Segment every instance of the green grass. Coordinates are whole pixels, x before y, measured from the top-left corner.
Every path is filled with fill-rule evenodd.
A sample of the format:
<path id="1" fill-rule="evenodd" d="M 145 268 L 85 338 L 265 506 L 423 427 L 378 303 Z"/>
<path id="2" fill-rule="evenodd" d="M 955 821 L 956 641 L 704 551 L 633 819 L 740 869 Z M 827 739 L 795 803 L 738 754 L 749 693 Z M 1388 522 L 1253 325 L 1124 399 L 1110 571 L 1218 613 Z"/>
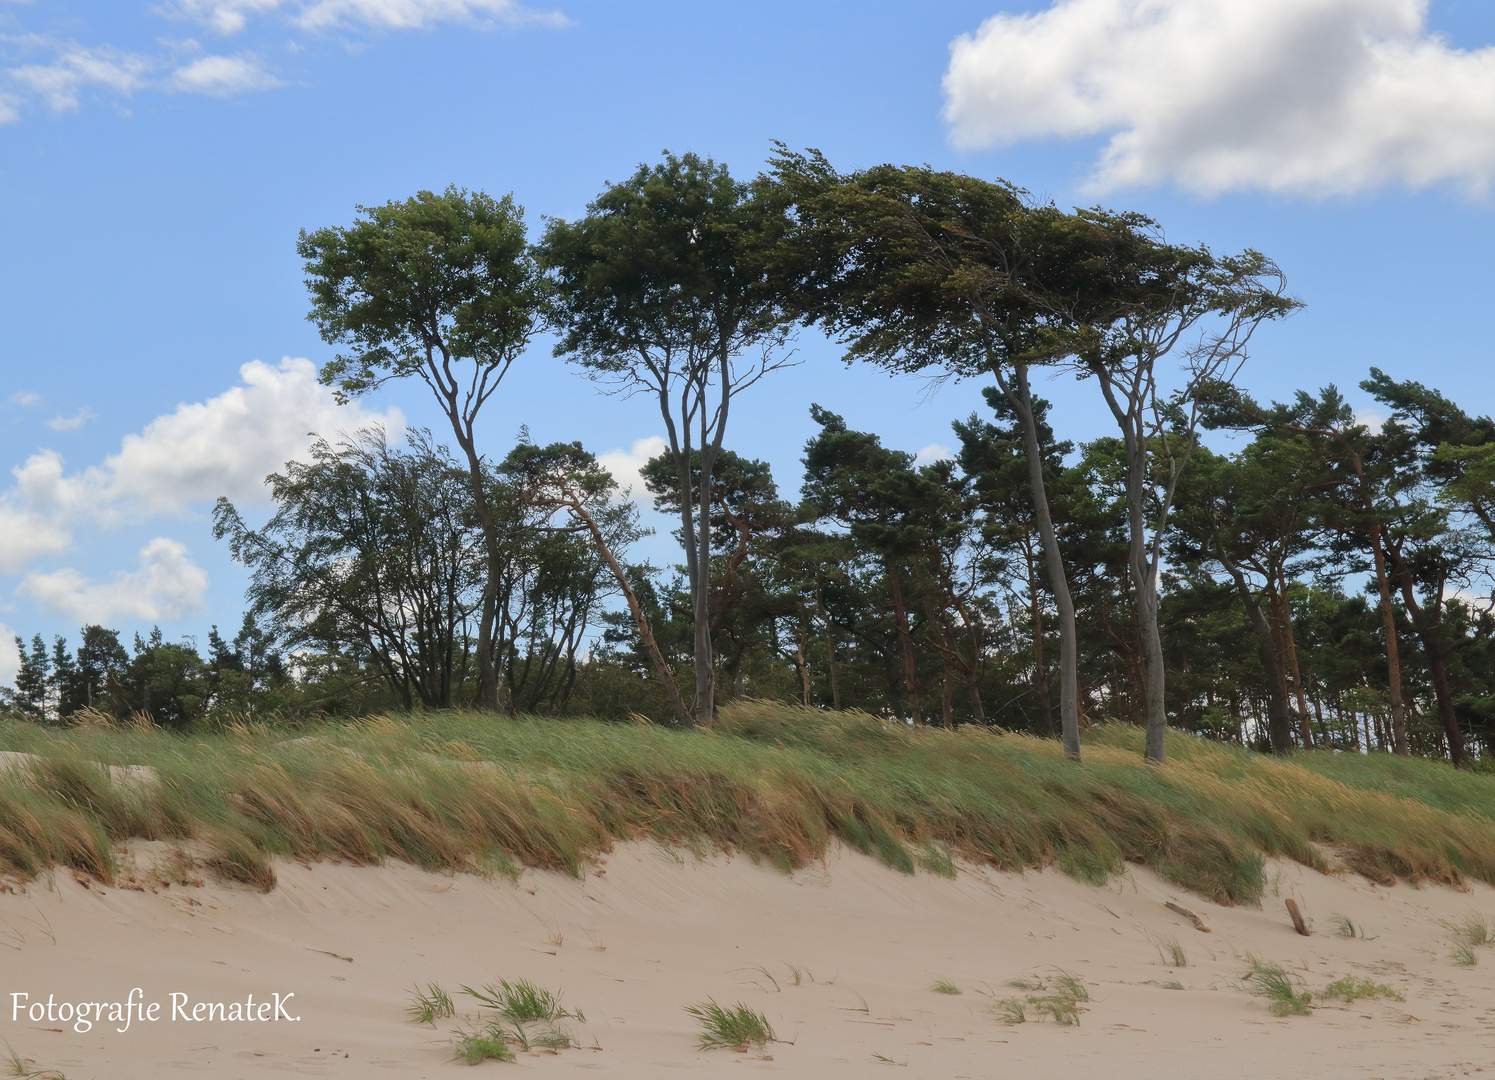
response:
<path id="1" fill-rule="evenodd" d="M 502 1062 L 512 1062 L 517 1059 L 503 1037 L 490 1031 L 473 1033 L 460 1033 L 453 1038 L 456 1048 L 456 1059 L 464 1061 L 469 1065 L 477 1065 L 486 1060 L 492 1059 Z"/>
<path id="2" fill-rule="evenodd" d="M 1186 951 L 1173 935 L 1159 935 L 1153 940 L 1163 965 L 1177 968 L 1189 966 Z"/>
<path id="3" fill-rule="evenodd" d="M 1332 913 L 1329 917 L 1329 921 L 1334 928 L 1337 936 L 1353 939 L 1355 938 L 1368 939 L 1364 926 L 1357 924 L 1348 916 L 1338 913 Z"/>
<path id="4" fill-rule="evenodd" d="M 502 979 L 479 990 L 463 985 L 462 992 L 494 1010 L 508 1021 L 520 1025 L 533 1022 L 551 1022 L 566 1018 L 585 1019 L 579 1015 L 561 1008 L 559 995 L 521 979 L 512 983 Z"/>
<path id="5" fill-rule="evenodd" d="M 1495 941 L 1495 925 L 1482 913 L 1471 911 L 1459 919 L 1445 924 L 1456 936 L 1472 947 L 1488 945 Z"/>
<path id="6" fill-rule="evenodd" d="M 765 1016 L 740 1003 L 733 1007 L 723 1007 L 711 999 L 704 1003 L 686 1007 L 685 1011 L 697 1020 L 700 1030 L 698 1046 L 702 1049 L 724 1048 L 744 1052 L 754 1046 L 761 1048 L 775 1039 L 774 1031 Z"/>
<path id="7" fill-rule="evenodd" d="M 1341 998 L 1348 1002 L 1363 998 L 1386 998 L 1398 1001 L 1404 1001 L 1404 996 L 1386 984 L 1380 984 L 1364 977 L 1346 976 L 1328 984 L 1321 995 L 1326 999 Z"/>
<path id="8" fill-rule="evenodd" d="M 1051 865 L 1096 883 L 1138 862 L 1179 886 L 1221 903 L 1255 903 L 1263 892 L 1263 856 L 1282 856 L 1322 869 L 1327 847 L 1373 880 L 1495 881 L 1495 777 L 1459 773 L 1432 761 L 1303 753 L 1285 761 L 1174 733 L 1163 769 L 1143 765 L 1139 729 L 1107 724 L 1087 732 L 1083 765 L 1070 764 L 1055 741 L 969 728 L 916 730 L 863 715 L 748 701 L 726 707 L 714 733 L 645 725 L 448 712 L 283 729 L 259 724 L 185 735 L 120 728 L 53 729 L 0 721 L 0 748 L 41 755 L 34 770 L 0 774 L 0 875 L 24 880 L 60 864 L 108 882 L 124 870 L 110 851 L 132 837 L 173 842 L 190 851 L 197 870 L 259 889 L 274 887 L 274 857 L 336 858 L 373 865 L 395 857 L 433 870 L 508 874 L 527 866 L 579 873 L 593 856 L 619 840 L 644 838 L 694 850 L 732 849 L 786 869 L 806 865 L 839 840 L 903 872 L 952 873 L 959 860 L 1014 871 Z M 160 783 L 113 785 L 97 763 L 153 766 Z"/>
<path id="9" fill-rule="evenodd" d="M 946 980 L 936 980 L 930 987 L 932 992 L 945 995 L 959 995 L 964 992 L 956 985 Z"/>
<path id="10" fill-rule="evenodd" d="M 1308 1015 L 1312 1012 L 1311 994 L 1302 989 L 1301 980 L 1277 964 L 1248 955 L 1249 972 L 1243 977 L 1243 983 L 1248 992 L 1267 999 L 1269 1011 L 1278 1016 Z"/>
<path id="11" fill-rule="evenodd" d="M 1477 966 L 1479 959 L 1478 955 L 1469 944 L 1461 942 L 1455 944 L 1450 954 L 1450 958 L 1457 966 Z"/>
<path id="12" fill-rule="evenodd" d="M 1041 1017 L 1046 1015 L 1054 1022 L 1067 1025 L 1078 1025 L 1082 1006 L 1091 1000 L 1088 990 L 1077 975 L 1055 967 L 1049 974 L 1037 974 L 1009 980 L 1007 986 L 1031 992 L 1020 998 L 1007 998 L 996 1001 L 994 1006 L 998 1016 L 1005 1024 L 1027 1023 L 1029 1009 Z"/>
<path id="13" fill-rule="evenodd" d="M 433 1023 L 437 1019 L 449 1018 L 455 1016 L 455 1006 L 449 995 L 440 987 L 434 983 L 428 985 L 424 991 L 417 988 L 412 989 L 412 1003 L 407 1010 L 413 1021 L 419 1023 Z"/>

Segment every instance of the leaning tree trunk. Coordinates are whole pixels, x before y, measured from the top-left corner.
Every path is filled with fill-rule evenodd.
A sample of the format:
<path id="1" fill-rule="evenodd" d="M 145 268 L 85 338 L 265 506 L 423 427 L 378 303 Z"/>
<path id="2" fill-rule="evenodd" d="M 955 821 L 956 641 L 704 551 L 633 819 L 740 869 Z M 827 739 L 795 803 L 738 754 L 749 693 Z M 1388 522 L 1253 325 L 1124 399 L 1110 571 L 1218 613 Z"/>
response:
<path id="1" fill-rule="evenodd" d="M 1010 385 L 998 377 L 999 384 L 1019 416 L 1028 468 L 1031 494 L 1047 571 L 1057 608 L 1059 637 L 1060 701 L 1060 718 L 1063 743 L 1067 755 L 1077 762 L 1080 758 L 1078 700 L 1077 637 L 1075 611 L 1048 503 L 1044 481 L 1042 456 L 1033 410 L 1026 364 L 1016 364 L 1014 370 L 1014 379 Z"/>
<path id="2" fill-rule="evenodd" d="M 1409 571 L 1404 562 L 1398 558 L 1397 567 L 1403 600 L 1423 647 L 1434 689 L 1436 705 L 1448 744 L 1450 758 L 1455 768 L 1468 768 L 1464 738 L 1458 722 L 1453 700 L 1452 685 L 1448 670 L 1444 646 L 1439 634 L 1440 626 L 1438 621 L 1430 620 L 1426 611 L 1417 603 Z"/>
<path id="3" fill-rule="evenodd" d="M 1369 530 L 1381 614 L 1386 641 L 1393 753 L 1408 757 L 1409 753 L 1400 666 L 1398 637 L 1384 551 L 1382 547 L 1382 535 L 1380 523 L 1372 520 Z"/>

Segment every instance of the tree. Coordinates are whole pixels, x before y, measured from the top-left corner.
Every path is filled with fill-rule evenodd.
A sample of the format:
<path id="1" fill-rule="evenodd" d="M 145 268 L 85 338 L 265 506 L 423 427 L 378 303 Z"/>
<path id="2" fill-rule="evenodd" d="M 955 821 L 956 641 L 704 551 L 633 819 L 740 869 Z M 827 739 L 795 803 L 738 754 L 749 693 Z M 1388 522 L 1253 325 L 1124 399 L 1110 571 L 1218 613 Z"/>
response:
<path id="1" fill-rule="evenodd" d="M 960 465 L 972 482 L 984 536 L 1006 568 L 1017 567 L 1015 577 L 1022 580 L 1032 654 L 1032 684 L 1044 729 L 1053 735 L 1052 697 L 1045 645 L 1045 598 L 1042 540 L 1033 500 L 1022 421 L 1013 403 L 997 388 L 987 388 L 982 394 L 999 423 L 984 422 L 974 414 L 966 421 L 952 424 L 961 444 Z M 1030 399 L 1044 475 L 1045 492 L 1059 491 L 1064 458 L 1075 449 L 1071 442 L 1056 442 L 1047 418 L 1049 403 L 1041 398 Z"/>
<path id="2" fill-rule="evenodd" d="M 639 167 L 632 177 L 603 191 L 576 222 L 552 219 L 536 252 L 551 288 L 550 320 L 561 336 L 554 352 L 581 365 L 593 378 L 612 383 L 619 392 L 648 394 L 659 409 L 680 491 L 695 491 L 695 501 L 679 503 L 694 626 L 695 699 L 691 722 L 710 727 L 715 715 L 715 671 L 710 612 L 712 530 L 709 485 L 691 485 L 691 460 L 699 453 L 701 474 L 712 476 L 721 453 L 733 398 L 788 361 L 783 351 L 790 325 L 781 288 L 770 270 L 781 214 L 776 204 L 730 176 L 726 167 L 693 154 L 667 155 L 660 165 Z"/>
<path id="3" fill-rule="evenodd" d="M 25 715 L 40 720 L 47 719 L 47 703 L 48 679 L 51 663 L 44 641 L 39 633 L 32 640 L 29 654 L 23 639 L 17 634 L 15 641 L 20 662 L 14 681 L 14 694 L 12 699 L 16 708 Z"/>
<path id="4" fill-rule="evenodd" d="M 1079 693 L 1074 605 L 1050 510 L 1029 376 L 1030 367 L 1074 354 L 1079 331 L 1101 298 L 1090 268 L 1108 241 L 1097 221 L 1027 202 L 1024 192 L 1007 184 L 924 168 L 882 165 L 842 176 L 817 152 L 797 154 L 781 147 L 765 182 L 792 211 L 778 275 L 797 284 L 792 292 L 801 318 L 820 325 L 848 346 L 848 357 L 866 359 L 891 371 L 918 372 L 932 368 L 954 376 L 993 377 L 1020 420 L 1036 523 L 1058 614 L 1061 730 L 1067 754 L 1079 757 Z"/>
<path id="5" fill-rule="evenodd" d="M 220 499 L 214 509 L 214 537 L 228 540 L 231 555 L 253 572 L 247 592 L 251 616 L 273 624 L 286 648 L 349 652 L 386 684 L 402 706 L 451 707 L 471 659 L 471 623 L 503 575 L 503 566 L 484 565 L 484 537 L 472 525 L 472 504 L 465 471 L 423 431 L 412 432 L 409 451 L 393 451 L 377 429 L 334 447 L 321 438 L 312 444 L 309 462 L 292 462 L 268 480 L 277 511 L 261 530 L 249 530 L 227 499 Z"/>
<path id="6" fill-rule="evenodd" d="M 476 443 L 476 420 L 534 331 L 540 298 L 521 211 L 509 195 L 499 199 L 450 187 L 439 196 L 425 190 L 404 201 L 357 209 L 366 219 L 345 228 L 331 227 L 300 233 L 297 251 L 304 258 L 313 305 L 309 316 L 328 343 L 349 348 L 322 367 L 321 380 L 347 398 L 369 393 L 390 380 L 415 376 L 425 382 L 448 420 L 466 462 L 471 498 L 486 550 L 488 576 L 479 607 L 476 658 L 479 675 L 479 705 L 499 709 L 499 681 L 494 645 L 500 553 L 497 519 L 485 489 L 483 460 Z"/>
<path id="7" fill-rule="evenodd" d="M 596 460 L 577 443 L 518 447 L 506 460 L 504 468 L 516 486 L 520 502 L 538 508 L 544 524 L 557 511 L 566 510 L 578 528 L 584 528 L 613 576 L 628 606 L 638 638 L 681 726 L 691 726 L 693 719 L 680 692 L 673 673 L 659 647 L 635 585 L 639 575 L 621 562 L 617 554 L 620 544 L 641 536 L 630 507 L 611 504 L 610 495 L 616 487 L 611 475 L 597 465 Z"/>

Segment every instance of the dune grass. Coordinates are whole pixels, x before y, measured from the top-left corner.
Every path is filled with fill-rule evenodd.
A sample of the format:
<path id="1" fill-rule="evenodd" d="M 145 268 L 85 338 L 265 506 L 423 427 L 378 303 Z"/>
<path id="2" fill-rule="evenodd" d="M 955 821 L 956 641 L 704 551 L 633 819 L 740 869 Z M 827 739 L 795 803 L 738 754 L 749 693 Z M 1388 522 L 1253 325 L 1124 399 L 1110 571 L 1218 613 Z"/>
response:
<path id="1" fill-rule="evenodd" d="M 114 852 L 131 837 L 172 842 L 190 863 L 220 878 L 267 890 L 274 885 L 273 857 L 334 858 L 372 864 L 398 858 L 432 870 L 511 874 L 526 866 L 582 873 L 589 859 L 619 840 L 648 839 L 700 851 L 733 849 L 787 869 L 806 864 L 838 840 L 905 872 L 948 873 L 958 858 L 1014 871 L 1053 865 L 1081 879 L 1100 883 L 1130 863 L 1148 865 L 1182 888 L 1224 903 L 1255 902 L 1262 895 L 1264 854 L 1324 868 L 1326 848 L 1375 881 L 1495 881 L 1495 779 L 1385 755 L 1346 764 L 1316 753 L 1280 760 L 1174 733 L 1165 768 L 1143 765 L 1139 730 L 1113 724 L 1088 731 L 1083 765 L 1069 763 L 1057 742 L 972 728 L 915 730 L 862 715 L 751 701 L 726 707 L 713 733 L 644 725 L 449 712 L 285 728 L 257 724 L 186 735 L 118 728 L 49 729 L 18 722 L 0 723 L 0 748 L 39 755 L 30 767 L 0 772 L 0 875 L 23 880 L 60 865 L 108 882 L 123 871 Z M 151 766 L 157 781 L 112 783 L 100 764 Z"/>
<path id="2" fill-rule="evenodd" d="M 704 1003 L 686 1007 L 685 1011 L 697 1020 L 699 1028 L 699 1047 L 704 1050 L 721 1048 L 744 1052 L 754 1046 L 761 1048 L 776 1038 L 766 1017 L 741 1003 L 731 1007 L 723 1007 L 711 999 Z"/>

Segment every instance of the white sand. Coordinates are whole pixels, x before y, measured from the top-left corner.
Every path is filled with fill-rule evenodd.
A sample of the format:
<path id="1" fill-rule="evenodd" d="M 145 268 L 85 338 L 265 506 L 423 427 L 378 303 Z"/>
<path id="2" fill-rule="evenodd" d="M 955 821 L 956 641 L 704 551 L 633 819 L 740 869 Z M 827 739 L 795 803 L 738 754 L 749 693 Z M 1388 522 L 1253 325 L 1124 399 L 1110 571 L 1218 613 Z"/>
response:
<path id="1" fill-rule="evenodd" d="M 1448 959 L 1453 935 L 1438 922 L 1476 910 L 1495 917 L 1495 890 L 1389 887 L 1279 864 L 1262 908 L 1227 908 L 1201 901 L 1140 870 L 1098 889 L 1053 872 L 1013 875 L 963 870 L 957 880 L 903 876 L 857 854 L 843 853 L 791 877 L 741 858 L 701 860 L 629 844 L 584 879 L 528 872 L 518 885 L 390 867 L 281 864 L 279 888 L 267 895 L 214 885 L 141 891 L 84 886 L 64 870 L 0 900 L 0 1034 L 19 1054 L 70 1078 L 251 1077 L 275 1073 L 353 1077 L 455 1076 L 448 1024 L 421 1027 L 404 1016 L 413 983 L 439 982 L 476 1014 L 457 986 L 524 977 L 555 990 L 588 1021 L 569 1025 L 585 1049 L 520 1055 L 517 1065 L 484 1063 L 499 1075 L 732 1076 L 753 1072 L 828 1080 L 888 1075 L 930 1078 L 1427 1078 L 1495 1074 L 1495 948 L 1481 949 L 1482 964 L 1459 968 Z M 1407 1000 L 1328 1004 L 1308 1016 L 1278 1018 L 1238 987 L 1248 951 L 1298 970 L 1313 992 L 1343 974 L 1365 975 L 1398 989 Z M 1053 966 L 1079 973 L 1094 997 L 1078 1026 L 1000 1023 L 984 990 L 1005 998 L 1007 980 Z M 159 1019 L 118 1034 L 108 1022 L 80 1035 L 65 1024 L 12 1019 L 12 992 L 60 1002 L 123 1000 L 134 986 L 162 1006 Z M 684 1006 L 710 997 L 763 1011 L 781 1039 L 763 1055 L 699 1050 Z M 169 1019 L 172 991 L 210 1002 L 290 993 L 296 1022 L 198 1023 Z M 1150 935 L 1172 935 L 1187 951 L 1188 967 L 1164 967 Z M 1333 911 L 1365 924 L 1375 940 L 1331 937 Z M 1294 934 L 1282 904 L 1294 896 L 1316 928 L 1309 939 Z M 1203 915 L 1214 931 L 1204 935 L 1162 905 L 1172 897 Z M 964 988 L 959 996 L 931 992 L 937 978 Z M 807 972 L 796 986 L 788 964 Z"/>

